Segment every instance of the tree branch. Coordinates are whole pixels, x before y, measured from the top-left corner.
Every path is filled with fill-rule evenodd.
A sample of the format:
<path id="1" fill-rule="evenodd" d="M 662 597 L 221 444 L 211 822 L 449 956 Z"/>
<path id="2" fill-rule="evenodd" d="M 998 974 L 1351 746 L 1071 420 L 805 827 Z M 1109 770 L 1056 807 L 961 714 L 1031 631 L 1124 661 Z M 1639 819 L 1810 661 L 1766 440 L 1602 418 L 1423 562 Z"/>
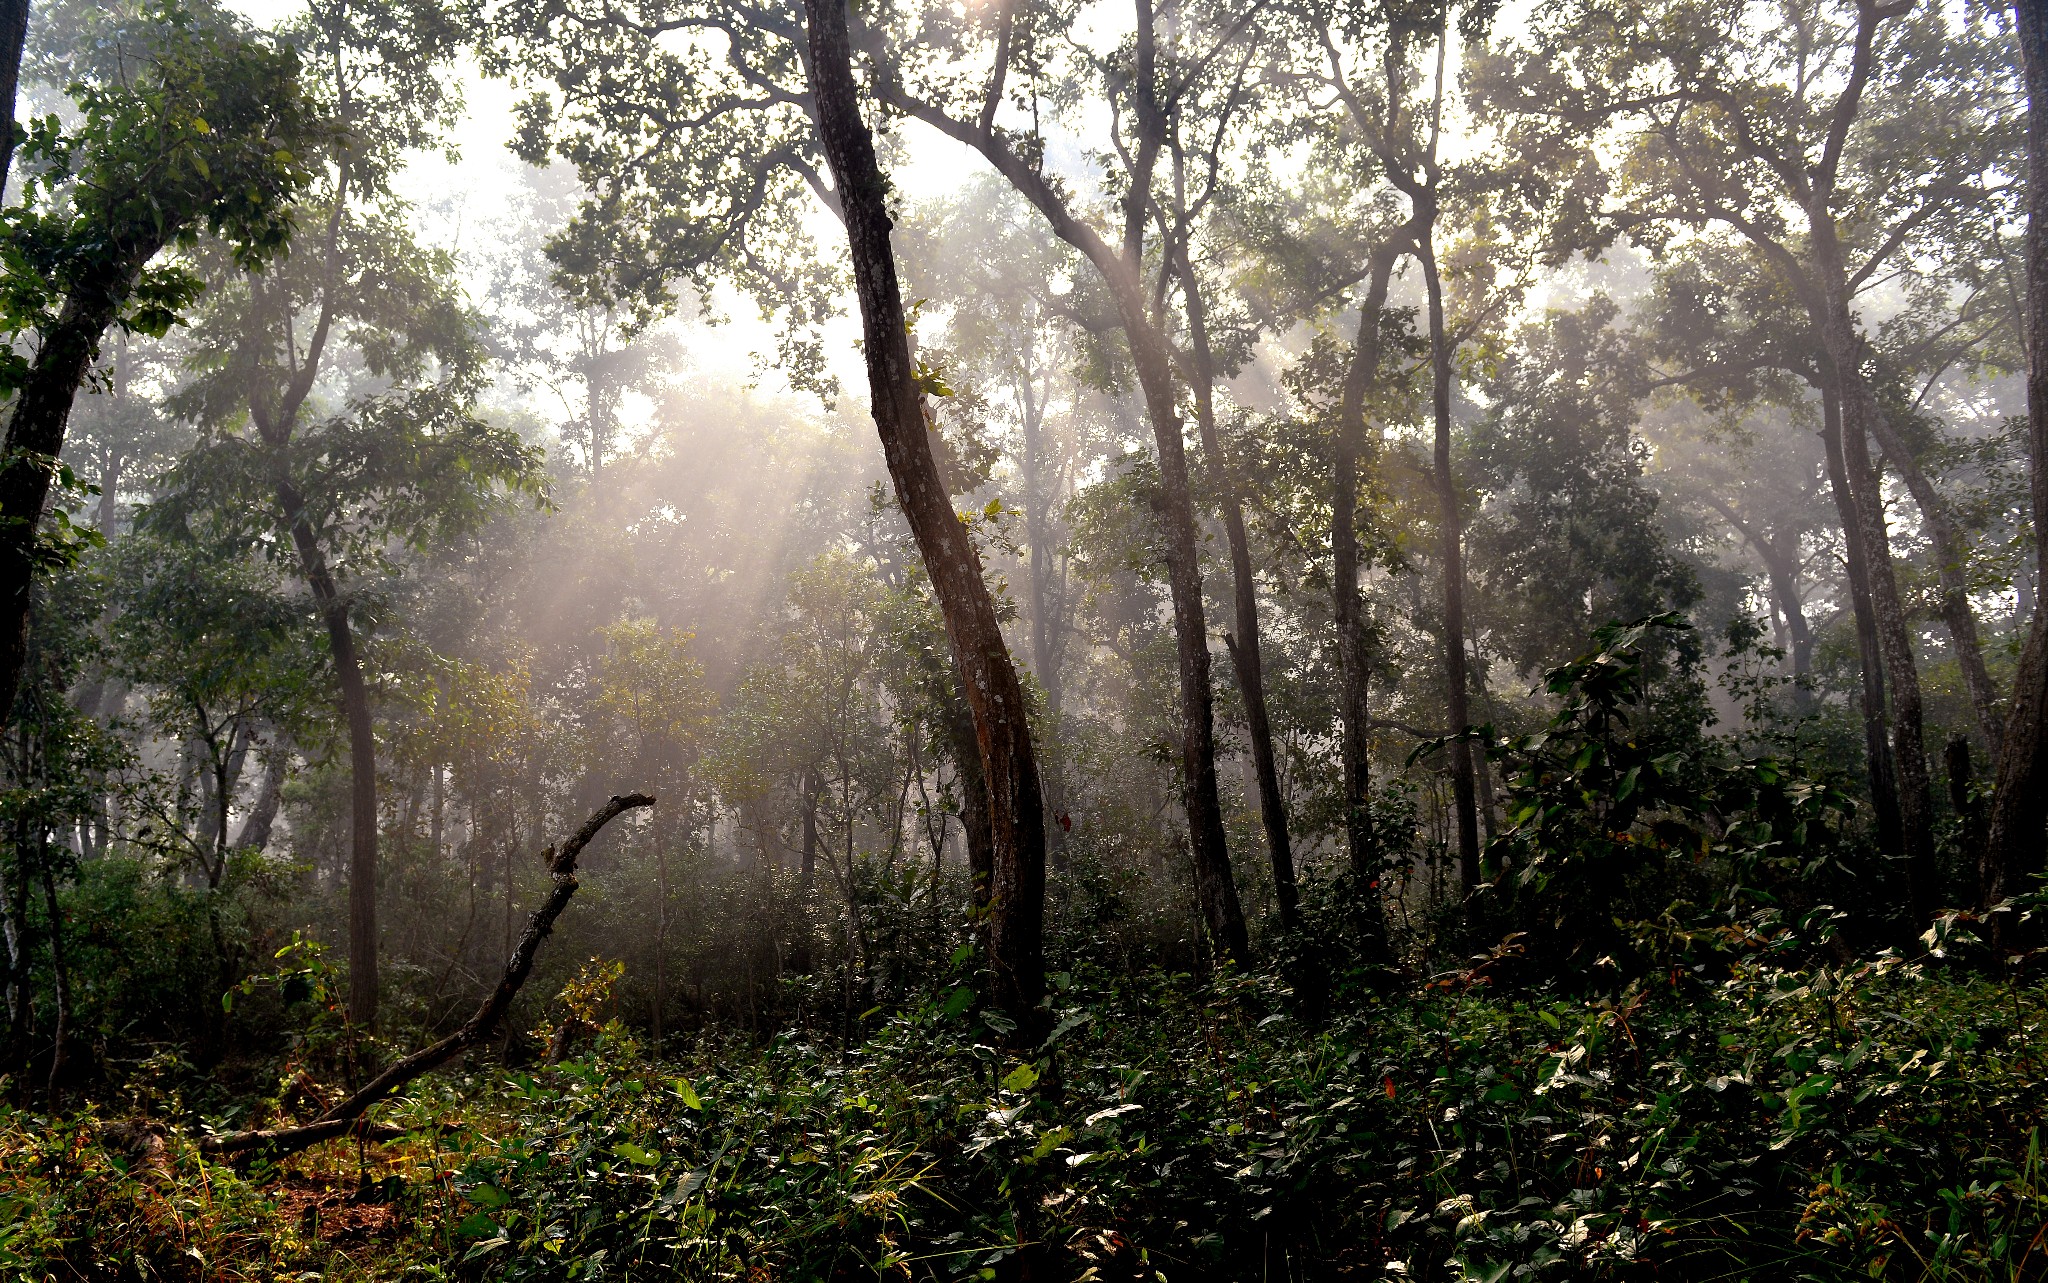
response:
<path id="1" fill-rule="evenodd" d="M 532 914 L 497 986 L 458 1031 L 396 1062 L 368 1084 L 306 1125 L 235 1133 L 201 1140 L 201 1151 L 215 1156 L 263 1149 L 278 1154 L 295 1152 L 317 1143 L 351 1133 L 370 1134 L 361 1117 L 368 1109 L 429 1071 L 488 1039 L 529 975 L 537 951 L 578 887 L 574 866 L 580 853 L 605 825 L 625 811 L 653 806 L 655 799 L 643 793 L 611 797 L 557 852 L 544 853 L 554 887 L 546 901 Z"/>

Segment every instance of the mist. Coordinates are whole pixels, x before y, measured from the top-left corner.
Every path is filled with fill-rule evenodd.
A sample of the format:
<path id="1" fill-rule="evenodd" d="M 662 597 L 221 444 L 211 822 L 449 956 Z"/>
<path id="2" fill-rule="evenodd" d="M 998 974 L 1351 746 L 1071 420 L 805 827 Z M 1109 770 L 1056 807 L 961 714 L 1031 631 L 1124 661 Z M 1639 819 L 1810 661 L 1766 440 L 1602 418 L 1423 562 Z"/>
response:
<path id="1" fill-rule="evenodd" d="M 2048 627 L 2036 517 L 2048 500 L 2048 19 L 2039 6 L 1589 0 L 1564 7 L 1174 0 L 936 5 L 25 1 L 0 11 L 6 451 L 0 459 L 0 990 L 0 1263 L 33 1277 L 914 1278 L 1726 1277 L 1793 1262 L 1811 1277 L 2031 1279 L 2041 1270 L 2042 851 L 2048 850 Z"/>

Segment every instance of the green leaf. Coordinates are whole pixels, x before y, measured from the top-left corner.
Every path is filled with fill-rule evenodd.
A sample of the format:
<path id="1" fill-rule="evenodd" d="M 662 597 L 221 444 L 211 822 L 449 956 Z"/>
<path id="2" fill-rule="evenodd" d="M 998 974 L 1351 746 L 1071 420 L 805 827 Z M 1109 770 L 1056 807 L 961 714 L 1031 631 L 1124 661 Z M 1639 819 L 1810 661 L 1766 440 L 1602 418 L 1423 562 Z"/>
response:
<path id="1" fill-rule="evenodd" d="M 1012 1091 L 1024 1091 L 1035 1085 L 1040 1079 L 1040 1073 L 1033 1064 L 1026 1063 L 1019 1066 L 1003 1078 L 1001 1086 Z"/>
<path id="2" fill-rule="evenodd" d="M 693 1110 L 701 1111 L 703 1107 L 701 1100 L 691 1084 L 685 1079 L 679 1077 L 672 1080 L 672 1086 L 676 1093 L 686 1106 Z"/>

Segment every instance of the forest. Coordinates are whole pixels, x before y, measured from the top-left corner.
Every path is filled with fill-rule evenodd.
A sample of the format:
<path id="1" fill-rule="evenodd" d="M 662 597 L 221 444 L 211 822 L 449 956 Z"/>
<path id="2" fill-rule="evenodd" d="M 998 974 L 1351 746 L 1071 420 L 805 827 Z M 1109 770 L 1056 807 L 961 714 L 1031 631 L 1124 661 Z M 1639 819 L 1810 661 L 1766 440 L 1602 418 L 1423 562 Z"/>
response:
<path id="1" fill-rule="evenodd" d="M 2048 229 L 2048 0 L 0 0 L 0 1278 L 36 1283 L 425 1280 L 1057 1281 L 2048 1280 Z"/>

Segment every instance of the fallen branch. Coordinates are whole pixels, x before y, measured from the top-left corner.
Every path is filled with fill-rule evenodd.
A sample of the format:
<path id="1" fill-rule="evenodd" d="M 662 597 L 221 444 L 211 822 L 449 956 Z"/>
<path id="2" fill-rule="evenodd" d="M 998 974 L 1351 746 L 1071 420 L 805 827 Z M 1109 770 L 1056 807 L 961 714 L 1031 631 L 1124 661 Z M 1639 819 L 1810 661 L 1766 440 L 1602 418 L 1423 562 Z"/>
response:
<path id="1" fill-rule="evenodd" d="M 554 884 L 547 900 L 529 918 L 524 932 L 507 963 L 498 986 L 456 1032 L 394 1063 L 372 1081 L 307 1124 L 203 1138 L 201 1152 L 223 1155 L 261 1149 L 284 1155 L 342 1135 L 371 1133 L 361 1120 L 368 1109 L 418 1077 L 491 1038 L 498 1023 L 528 977 L 538 948 L 579 886 L 574 872 L 578 855 L 607 823 L 626 811 L 654 805 L 652 796 L 634 794 L 610 798 L 556 853 L 552 848 L 544 855 Z"/>

